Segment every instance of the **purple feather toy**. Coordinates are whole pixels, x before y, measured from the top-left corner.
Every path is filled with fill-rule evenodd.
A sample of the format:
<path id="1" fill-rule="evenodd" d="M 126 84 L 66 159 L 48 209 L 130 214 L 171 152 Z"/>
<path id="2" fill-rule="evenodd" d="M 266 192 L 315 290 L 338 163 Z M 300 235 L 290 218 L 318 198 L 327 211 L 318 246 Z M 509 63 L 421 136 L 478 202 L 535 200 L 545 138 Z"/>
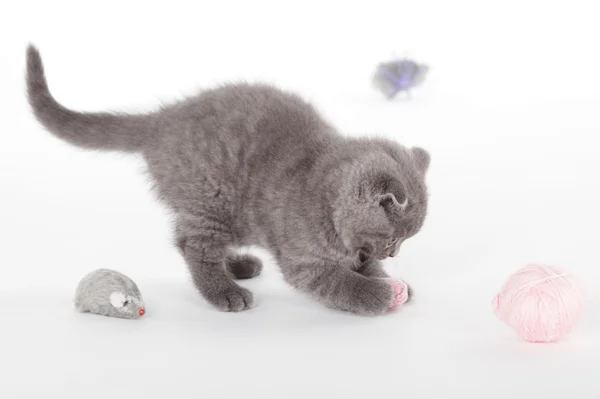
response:
<path id="1" fill-rule="evenodd" d="M 423 64 L 419 64 L 411 60 L 405 59 L 390 61 L 379 64 L 373 78 L 373 83 L 374 87 L 383 93 L 388 99 L 392 99 L 400 92 L 406 92 L 410 94 L 410 90 L 423 82 L 429 70 L 428 66 Z"/>

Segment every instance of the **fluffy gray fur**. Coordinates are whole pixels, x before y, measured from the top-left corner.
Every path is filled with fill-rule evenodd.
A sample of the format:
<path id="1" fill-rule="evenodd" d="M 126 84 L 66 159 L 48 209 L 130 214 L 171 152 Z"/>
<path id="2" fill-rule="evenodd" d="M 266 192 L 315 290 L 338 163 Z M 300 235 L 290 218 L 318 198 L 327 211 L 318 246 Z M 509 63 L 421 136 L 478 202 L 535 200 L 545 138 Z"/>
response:
<path id="1" fill-rule="evenodd" d="M 132 319 L 141 317 L 145 312 L 143 299 L 137 286 L 131 279 L 119 272 L 107 269 L 99 269 L 85 276 L 80 282 L 77 288 L 75 298 L 75 306 L 78 311 L 91 313 L 113 317 Z"/>
<path id="2" fill-rule="evenodd" d="M 402 242 L 419 231 L 425 218 L 427 206 L 425 175 L 430 157 L 422 148 L 406 148 L 394 142 L 381 139 L 352 139 L 343 137 L 309 104 L 299 97 L 267 85 L 233 84 L 202 92 L 195 96 L 145 115 L 77 112 L 63 107 L 49 93 L 39 52 L 30 45 L 27 56 L 27 85 L 29 101 L 38 120 L 57 137 L 83 148 L 141 153 L 146 161 L 160 198 L 176 215 L 176 242 L 188 266 L 195 285 L 207 301 L 223 311 L 242 311 L 253 306 L 252 292 L 236 284 L 235 279 L 257 276 L 261 269 L 261 261 L 253 257 L 235 255 L 233 250 L 240 246 L 257 245 L 268 249 L 275 257 L 287 282 L 330 307 L 367 315 L 383 314 L 390 307 L 394 294 L 379 261 L 397 254 Z"/>

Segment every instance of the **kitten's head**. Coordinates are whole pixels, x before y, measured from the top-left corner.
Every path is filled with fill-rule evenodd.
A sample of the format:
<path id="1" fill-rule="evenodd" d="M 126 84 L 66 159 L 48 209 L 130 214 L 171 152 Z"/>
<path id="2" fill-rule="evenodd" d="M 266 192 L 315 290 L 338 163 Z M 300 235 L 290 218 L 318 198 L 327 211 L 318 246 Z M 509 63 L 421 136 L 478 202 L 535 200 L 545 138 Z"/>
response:
<path id="1" fill-rule="evenodd" d="M 334 223 L 337 231 L 347 248 L 360 256 L 362 260 L 372 257 L 382 260 L 397 255 L 401 245 L 407 239 L 415 235 L 422 227 L 427 211 L 427 192 L 425 182 L 425 174 L 429 165 L 430 157 L 426 151 L 418 147 L 407 149 L 395 143 L 380 140 L 362 143 L 365 152 L 353 163 L 348 180 L 344 185 L 334 213 Z"/>

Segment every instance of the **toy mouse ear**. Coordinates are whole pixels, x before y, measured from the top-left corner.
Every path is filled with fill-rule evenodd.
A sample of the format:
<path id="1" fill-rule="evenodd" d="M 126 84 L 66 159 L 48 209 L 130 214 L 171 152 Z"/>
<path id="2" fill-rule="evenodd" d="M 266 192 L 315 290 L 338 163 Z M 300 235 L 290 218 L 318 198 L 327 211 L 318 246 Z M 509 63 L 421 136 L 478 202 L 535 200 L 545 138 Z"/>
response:
<path id="1" fill-rule="evenodd" d="M 110 296 L 110 302 L 115 308 L 119 308 L 123 307 L 126 300 L 126 298 L 124 294 L 120 292 L 113 292 Z"/>

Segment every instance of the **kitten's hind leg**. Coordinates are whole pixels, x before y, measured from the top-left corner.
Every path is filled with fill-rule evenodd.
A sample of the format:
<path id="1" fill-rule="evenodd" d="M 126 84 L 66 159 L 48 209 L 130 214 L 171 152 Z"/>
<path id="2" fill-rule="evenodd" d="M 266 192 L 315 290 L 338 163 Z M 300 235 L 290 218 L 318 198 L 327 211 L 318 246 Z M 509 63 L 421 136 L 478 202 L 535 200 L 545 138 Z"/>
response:
<path id="1" fill-rule="evenodd" d="M 262 270 L 262 261 L 253 255 L 245 254 L 230 254 L 226 260 L 226 270 L 237 279 L 249 279 L 258 276 Z"/>
<path id="2" fill-rule="evenodd" d="M 216 217 L 205 218 L 196 216 L 192 224 L 188 221 L 179 221 L 177 228 L 177 234 L 178 244 L 182 251 L 185 260 L 188 266 L 194 283 L 204 298 L 220 310 L 237 312 L 251 308 L 253 304 L 253 296 L 250 291 L 236 284 L 225 268 L 228 248 L 231 243 L 231 229 L 224 223 L 219 223 Z"/>

